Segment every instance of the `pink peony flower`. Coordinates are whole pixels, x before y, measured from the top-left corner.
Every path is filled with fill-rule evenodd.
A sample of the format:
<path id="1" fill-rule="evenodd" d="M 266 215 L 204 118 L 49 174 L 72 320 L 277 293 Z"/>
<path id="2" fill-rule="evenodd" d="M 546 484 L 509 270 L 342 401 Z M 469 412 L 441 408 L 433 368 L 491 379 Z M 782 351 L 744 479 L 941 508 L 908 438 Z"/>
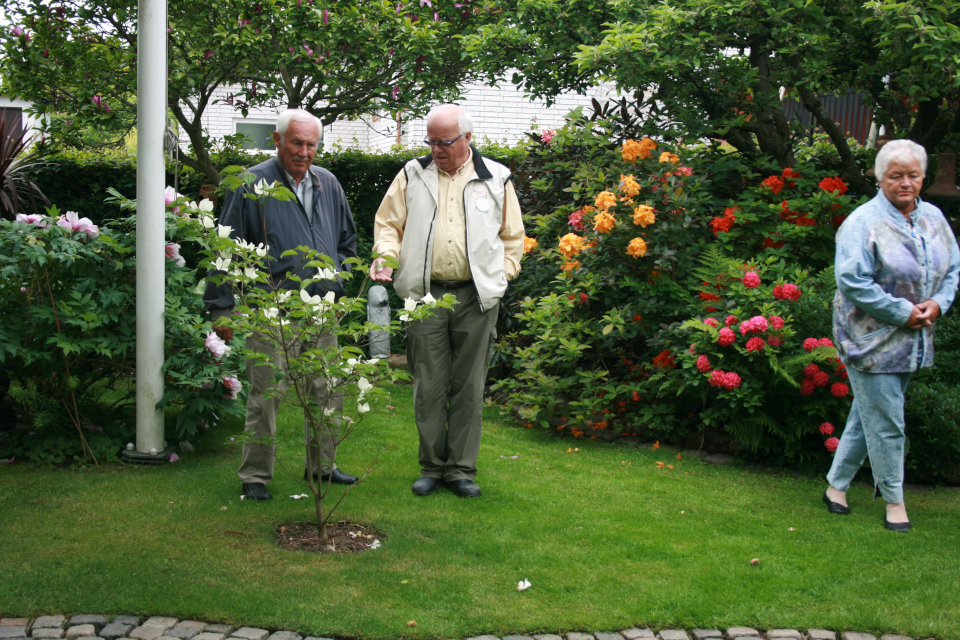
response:
<path id="1" fill-rule="evenodd" d="M 837 437 L 832 437 L 825 440 L 824 444 L 828 451 L 832 453 L 836 451 L 839 445 L 840 441 Z"/>
<path id="2" fill-rule="evenodd" d="M 85 217 L 79 218 L 77 213 L 69 210 L 65 215 L 58 218 L 57 222 L 58 226 L 73 230 L 75 232 L 85 232 L 90 238 L 99 235 L 98 227 L 92 224 L 91 220 Z"/>
<path id="3" fill-rule="evenodd" d="M 784 322 L 783 318 L 779 316 L 770 316 L 769 319 L 770 326 L 771 326 L 775 329 L 779 329 L 783 328 Z"/>
<path id="4" fill-rule="evenodd" d="M 845 383 L 836 382 L 830 387 L 831 394 L 838 398 L 842 398 L 846 397 L 849 393 L 849 388 Z"/>
<path id="5" fill-rule="evenodd" d="M 717 342 L 722 346 L 726 347 L 735 342 L 735 336 L 734 332 L 730 329 L 725 327 L 725 328 L 720 329 L 718 338 Z"/>
<path id="6" fill-rule="evenodd" d="M 760 283 L 760 279 L 757 273 L 753 272 L 747 272 L 744 276 L 742 280 L 745 287 L 750 288 L 755 288 L 759 287 Z"/>
<path id="7" fill-rule="evenodd" d="M 230 394 L 225 394 L 224 397 L 236 401 L 238 392 L 242 389 L 242 384 L 239 379 L 233 376 L 222 376 L 222 383 L 230 392 Z"/>
<path id="8" fill-rule="evenodd" d="M 697 358 L 696 365 L 697 369 L 702 373 L 706 373 L 712 368 L 709 360 L 706 355 L 701 355 Z"/>
<path id="9" fill-rule="evenodd" d="M 765 343 L 763 339 L 759 337 L 754 337 L 749 339 L 746 343 L 746 351 L 762 351 L 765 345 Z"/>
<path id="10" fill-rule="evenodd" d="M 180 244 L 168 243 L 165 248 L 165 253 L 167 258 L 175 261 L 178 266 L 183 267 L 185 266 L 185 260 L 181 256 L 179 252 L 180 248 Z"/>
<path id="11" fill-rule="evenodd" d="M 709 326 L 713 327 L 717 327 L 719 326 L 719 322 L 717 319 L 710 317 L 703 319 L 703 323 Z"/>
<path id="12" fill-rule="evenodd" d="M 45 216 L 38 214 L 25 214 L 21 213 L 16 215 L 15 222 L 19 222 L 32 225 L 39 228 L 46 229 L 50 228 L 50 221 Z"/>
<path id="13" fill-rule="evenodd" d="M 831 436 L 834 432 L 834 427 L 830 422 L 825 422 L 820 425 L 819 430 L 821 434 Z"/>
<path id="14" fill-rule="evenodd" d="M 810 352 L 818 346 L 818 341 L 814 338 L 808 338 L 803 341 L 803 347 L 805 351 Z"/>
<path id="15" fill-rule="evenodd" d="M 227 354 L 232 349 L 214 332 L 210 332 L 207 336 L 204 345 L 216 358 L 220 358 Z"/>

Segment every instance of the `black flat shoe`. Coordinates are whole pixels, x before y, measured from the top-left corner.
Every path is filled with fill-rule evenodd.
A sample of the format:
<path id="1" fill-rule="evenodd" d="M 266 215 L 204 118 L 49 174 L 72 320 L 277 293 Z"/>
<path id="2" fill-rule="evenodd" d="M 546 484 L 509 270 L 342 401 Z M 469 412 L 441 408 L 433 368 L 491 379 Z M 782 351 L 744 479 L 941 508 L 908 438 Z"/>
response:
<path id="1" fill-rule="evenodd" d="M 827 507 L 829 512 L 832 514 L 843 515 L 848 515 L 852 512 L 848 507 L 832 501 L 828 498 L 826 490 L 823 495 L 822 500 Z"/>
<path id="2" fill-rule="evenodd" d="M 912 528 L 911 522 L 893 523 L 885 519 L 884 524 L 885 529 L 897 532 L 904 533 L 909 532 Z"/>
<path id="3" fill-rule="evenodd" d="M 358 481 L 358 477 L 341 471 L 338 469 L 334 469 L 332 473 L 327 475 L 319 476 L 315 473 L 313 476 L 314 480 L 318 480 L 324 482 L 331 482 L 335 484 L 348 485 L 354 484 Z M 308 471 L 304 470 L 304 478 L 306 481 Z"/>
<path id="4" fill-rule="evenodd" d="M 428 496 L 434 493 L 441 484 L 441 479 L 430 477 L 422 477 L 413 483 L 412 488 L 413 493 L 418 496 Z"/>
<path id="5" fill-rule="evenodd" d="M 243 483 L 242 486 L 243 494 L 246 499 L 257 500 L 268 500 L 272 499 L 272 496 L 263 483 Z"/>
<path id="6" fill-rule="evenodd" d="M 448 488 L 459 497 L 463 498 L 480 497 L 481 493 L 480 487 L 472 481 L 467 479 L 461 479 L 457 480 L 445 482 Z"/>

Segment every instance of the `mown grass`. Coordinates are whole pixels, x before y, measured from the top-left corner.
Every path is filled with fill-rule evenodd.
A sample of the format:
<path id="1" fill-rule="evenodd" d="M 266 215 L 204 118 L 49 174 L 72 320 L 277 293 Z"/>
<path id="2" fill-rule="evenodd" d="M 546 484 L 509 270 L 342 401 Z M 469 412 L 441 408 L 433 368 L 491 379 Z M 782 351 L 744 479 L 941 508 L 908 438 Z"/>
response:
<path id="1" fill-rule="evenodd" d="M 907 495 L 915 531 L 903 536 L 882 530 L 883 504 L 870 501 L 871 489 L 858 486 L 851 491 L 852 517 L 830 516 L 819 500 L 824 480 L 678 460 L 659 451 L 555 438 L 537 429 L 524 429 L 487 408 L 478 480 L 485 494 L 479 500 L 461 500 L 444 490 L 424 499 L 409 492 L 418 471 L 410 387 L 391 387 L 393 410 L 371 417 L 342 448 L 338 463 L 349 472 L 361 471 L 383 443 L 397 447 L 344 503 L 338 517 L 374 525 L 387 535 L 381 549 L 358 555 L 324 556 L 282 550 L 272 543 L 277 523 L 311 520 L 311 504 L 287 497 L 304 491 L 296 480 L 281 474 L 270 486 L 276 499 L 260 504 L 239 501 L 238 452 L 225 443 L 230 427 L 208 434 L 195 453 L 162 468 L 114 467 L 62 470 L 16 465 L 0 468 L 0 616 L 85 612 L 156 614 L 359 638 L 455 638 L 473 635 L 619 629 L 631 626 L 809 628 L 901 633 L 917 637 L 960 638 L 960 491 L 941 489 Z M 283 413 L 281 459 L 298 473 L 302 468 L 302 422 L 294 412 Z M 528 591 L 515 590 L 521 578 L 533 583 Z"/>

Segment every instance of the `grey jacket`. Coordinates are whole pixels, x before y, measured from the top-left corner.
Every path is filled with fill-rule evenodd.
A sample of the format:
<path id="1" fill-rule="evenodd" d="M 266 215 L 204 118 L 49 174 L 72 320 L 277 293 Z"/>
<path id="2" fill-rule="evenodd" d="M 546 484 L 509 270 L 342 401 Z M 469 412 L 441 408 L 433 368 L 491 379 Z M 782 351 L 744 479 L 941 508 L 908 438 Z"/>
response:
<path id="1" fill-rule="evenodd" d="M 881 192 L 875 198 L 856 209 L 841 226 L 837 234 L 835 268 L 837 291 L 834 299 L 833 324 L 835 341 L 843 361 L 852 368 L 869 373 L 902 373 L 933 365 L 935 325 L 916 330 L 904 327 L 915 304 L 931 299 L 937 302 L 943 314 L 948 311 L 954 299 L 960 277 L 960 250 L 951 228 L 938 208 L 917 198 L 915 210 L 911 214 L 912 226 Z"/>
<path id="2" fill-rule="evenodd" d="M 316 268 L 297 268 L 301 261 L 301 257 L 295 255 L 280 257 L 283 252 L 302 246 L 306 246 L 332 258 L 340 271 L 347 270 L 342 261 L 356 256 L 356 230 L 352 214 L 344 192 L 336 178 L 328 170 L 314 166 L 308 171 L 314 193 L 312 224 L 298 199 L 284 202 L 269 198 L 265 204 L 266 235 L 264 239 L 260 209 L 254 200 L 242 197 L 240 190 L 228 192 L 219 218 L 219 224 L 232 227 L 231 237 L 245 240 L 256 245 L 265 242 L 269 248 L 269 262 L 272 277 L 276 283 L 292 272 L 303 278 L 316 276 Z M 208 281 L 204 296 L 205 307 L 212 311 L 234 308 L 236 302 L 228 284 L 217 286 Z M 250 168 L 251 172 L 270 183 L 277 181 L 293 191 L 293 185 L 288 182 L 284 171 L 276 157 Z M 331 289 L 339 297 L 344 294 L 343 281 L 312 282 L 307 291 L 312 295 L 322 295 Z M 299 282 L 289 281 L 283 286 L 288 289 L 299 289 Z"/>

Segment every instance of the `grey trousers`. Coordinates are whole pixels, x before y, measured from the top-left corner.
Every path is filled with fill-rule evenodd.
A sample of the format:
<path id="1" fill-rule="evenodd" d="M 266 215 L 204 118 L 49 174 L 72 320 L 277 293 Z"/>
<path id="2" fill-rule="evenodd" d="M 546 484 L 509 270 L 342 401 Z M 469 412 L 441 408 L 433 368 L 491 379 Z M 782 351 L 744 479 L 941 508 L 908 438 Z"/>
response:
<path id="1" fill-rule="evenodd" d="M 484 312 L 480 309 L 476 289 L 472 284 L 453 290 L 433 283 L 430 291 L 437 300 L 447 293 L 455 294 L 458 302 L 453 309 L 438 309 L 435 315 L 410 325 L 407 330 L 406 345 L 409 366 L 414 375 L 414 393 L 415 415 L 420 441 L 418 458 L 421 468 L 421 477 L 441 478 L 447 481 L 462 479 L 475 480 L 481 434 L 483 393 L 487 369 L 494 342 L 499 305 Z"/>
<path id="2" fill-rule="evenodd" d="M 246 360 L 247 378 L 251 386 L 248 396 L 245 431 L 254 435 L 243 445 L 242 459 L 238 474 L 242 483 L 268 483 L 273 479 L 276 448 L 271 441 L 276 433 L 276 421 L 284 396 L 288 390 L 289 383 L 286 379 L 276 384 L 274 368 L 259 364 L 254 360 Z M 334 461 L 336 449 L 331 433 L 324 433 L 321 439 L 321 449 L 319 456 L 305 416 L 304 421 L 304 442 L 310 458 L 303 463 L 306 470 L 316 473 L 318 466 L 323 474 L 329 474 L 331 468 L 336 468 Z M 326 382 L 324 378 L 313 378 L 310 385 L 310 392 L 316 405 L 334 409 L 338 417 L 343 408 L 343 397 L 341 393 L 328 393 Z M 246 348 L 266 354 L 278 369 L 283 369 L 282 354 L 278 353 L 273 343 L 251 336 L 246 339 Z M 337 346 L 337 335 L 324 333 L 312 344 L 296 341 L 291 355 L 298 355 L 307 349 Z M 271 389 L 277 387 L 281 395 L 272 395 Z M 339 429 L 339 418 L 333 428 Z"/>

